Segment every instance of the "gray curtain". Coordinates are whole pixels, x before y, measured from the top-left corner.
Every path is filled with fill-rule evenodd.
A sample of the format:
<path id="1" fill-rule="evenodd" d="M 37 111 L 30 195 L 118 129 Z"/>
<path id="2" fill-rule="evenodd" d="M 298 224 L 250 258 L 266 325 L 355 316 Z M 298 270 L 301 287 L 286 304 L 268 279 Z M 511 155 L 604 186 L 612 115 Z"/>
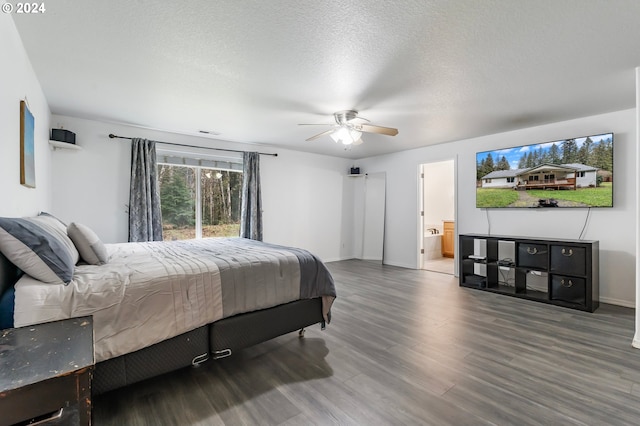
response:
<path id="1" fill-rule="evenodd" d="M 162 221 L 159 186 L 157 175 L 157 170 L 155 142 L 144 139 L 134 138 L 132 142 L 129 211 L 129 242 L 152 241 L 162 241 Z"/>
<path id="2" fill-rule="evenodd" d="M 262 213 L 259 162 L 259 153 L 255 152 L 243 152 L 243 176 L 242 197 L 240 237 L 262 241 Z"/>

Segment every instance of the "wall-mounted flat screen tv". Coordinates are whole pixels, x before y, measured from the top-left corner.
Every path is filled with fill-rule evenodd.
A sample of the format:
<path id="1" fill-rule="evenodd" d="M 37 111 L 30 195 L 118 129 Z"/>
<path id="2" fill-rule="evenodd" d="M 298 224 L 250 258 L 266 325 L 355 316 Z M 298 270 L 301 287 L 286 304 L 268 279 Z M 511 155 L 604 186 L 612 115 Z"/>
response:
<path id="1" fill-rule="evenodd" d="M 613 207 L 613 132 L 568 139 L 476 153 L 476 208 L 548 208 Z"/>

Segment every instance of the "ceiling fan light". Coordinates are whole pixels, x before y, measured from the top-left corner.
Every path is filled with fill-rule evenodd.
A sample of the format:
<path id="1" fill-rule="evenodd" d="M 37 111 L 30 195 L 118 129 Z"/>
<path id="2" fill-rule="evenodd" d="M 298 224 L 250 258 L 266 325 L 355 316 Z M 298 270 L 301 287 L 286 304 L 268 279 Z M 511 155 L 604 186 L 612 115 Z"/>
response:
<path id="1" fill-rule="evenodd" d="M 330 137 L 337 143 L 341 143 L 345 145 L 350 145 L 360 139 L 362 133 L 359 131 L 350 128 L 346 126 L 340 126 L 337 130 L 330 134 Z"/>
<path id="2" fill-rule="evenodd" d="M 330 137 L 337 143 L 341 142 L 340 143 L 348 137 L 348 130 L 343 126 L 340 127 L 330 134 Z"/>

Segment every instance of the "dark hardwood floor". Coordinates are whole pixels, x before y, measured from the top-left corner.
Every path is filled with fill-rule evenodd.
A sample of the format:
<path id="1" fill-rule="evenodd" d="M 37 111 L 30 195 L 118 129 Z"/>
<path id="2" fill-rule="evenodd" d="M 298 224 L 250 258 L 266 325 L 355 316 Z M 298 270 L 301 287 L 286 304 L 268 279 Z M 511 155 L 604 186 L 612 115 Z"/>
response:
<path id="1" fill-rule="evenodd" d="M 358 260 L 327 263 L 336 281 L 338 296 L 333 309 L 333 321 L 323 332 L 318 325 L 308 329 L 303 340 L 295 332 L 245 350 L 221 361 L 210 361 L 197 368 L 189 368 L 94 398 L 94 425 L 106 425 L 361 425 L 640 425 L 640 351 L 631 347 L 634 330 L 634 310 L 605 304 L 592 314 L 459 287 L 456 277 L 440 273 L 391 267 Z"/>

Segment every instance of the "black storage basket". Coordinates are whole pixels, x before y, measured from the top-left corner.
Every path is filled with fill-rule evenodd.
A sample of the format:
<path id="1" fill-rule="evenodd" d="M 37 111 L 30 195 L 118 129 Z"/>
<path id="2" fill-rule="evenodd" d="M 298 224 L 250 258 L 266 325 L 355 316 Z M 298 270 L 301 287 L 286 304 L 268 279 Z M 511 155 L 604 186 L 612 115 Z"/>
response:
<path id="1" fill-rule="evenodd" d="M 567 302 L 580 305 L 585 305 L 586 301 L 585 298 L 586 292 L 585 285 L 585 280 L 581 278 L 563 276 L 559 275 L 553 275 L 551 282 L 551 299 Z"/>
<path id="2" fill-rule="evenodd" d="M 562 246 L 552 245 L 551 250 L 550 271 L 564 273 L 580 275 L 586 275 L 586 249 L 582 247 Z"/>
<path id="3" fill-rule="evenodd" d="M 528 267 L 538 269 L 547 269 L 548 261 L 548 245 L 542 244 L 518 243 L 518 253 L 517 266 L 524 267 Z"/>

